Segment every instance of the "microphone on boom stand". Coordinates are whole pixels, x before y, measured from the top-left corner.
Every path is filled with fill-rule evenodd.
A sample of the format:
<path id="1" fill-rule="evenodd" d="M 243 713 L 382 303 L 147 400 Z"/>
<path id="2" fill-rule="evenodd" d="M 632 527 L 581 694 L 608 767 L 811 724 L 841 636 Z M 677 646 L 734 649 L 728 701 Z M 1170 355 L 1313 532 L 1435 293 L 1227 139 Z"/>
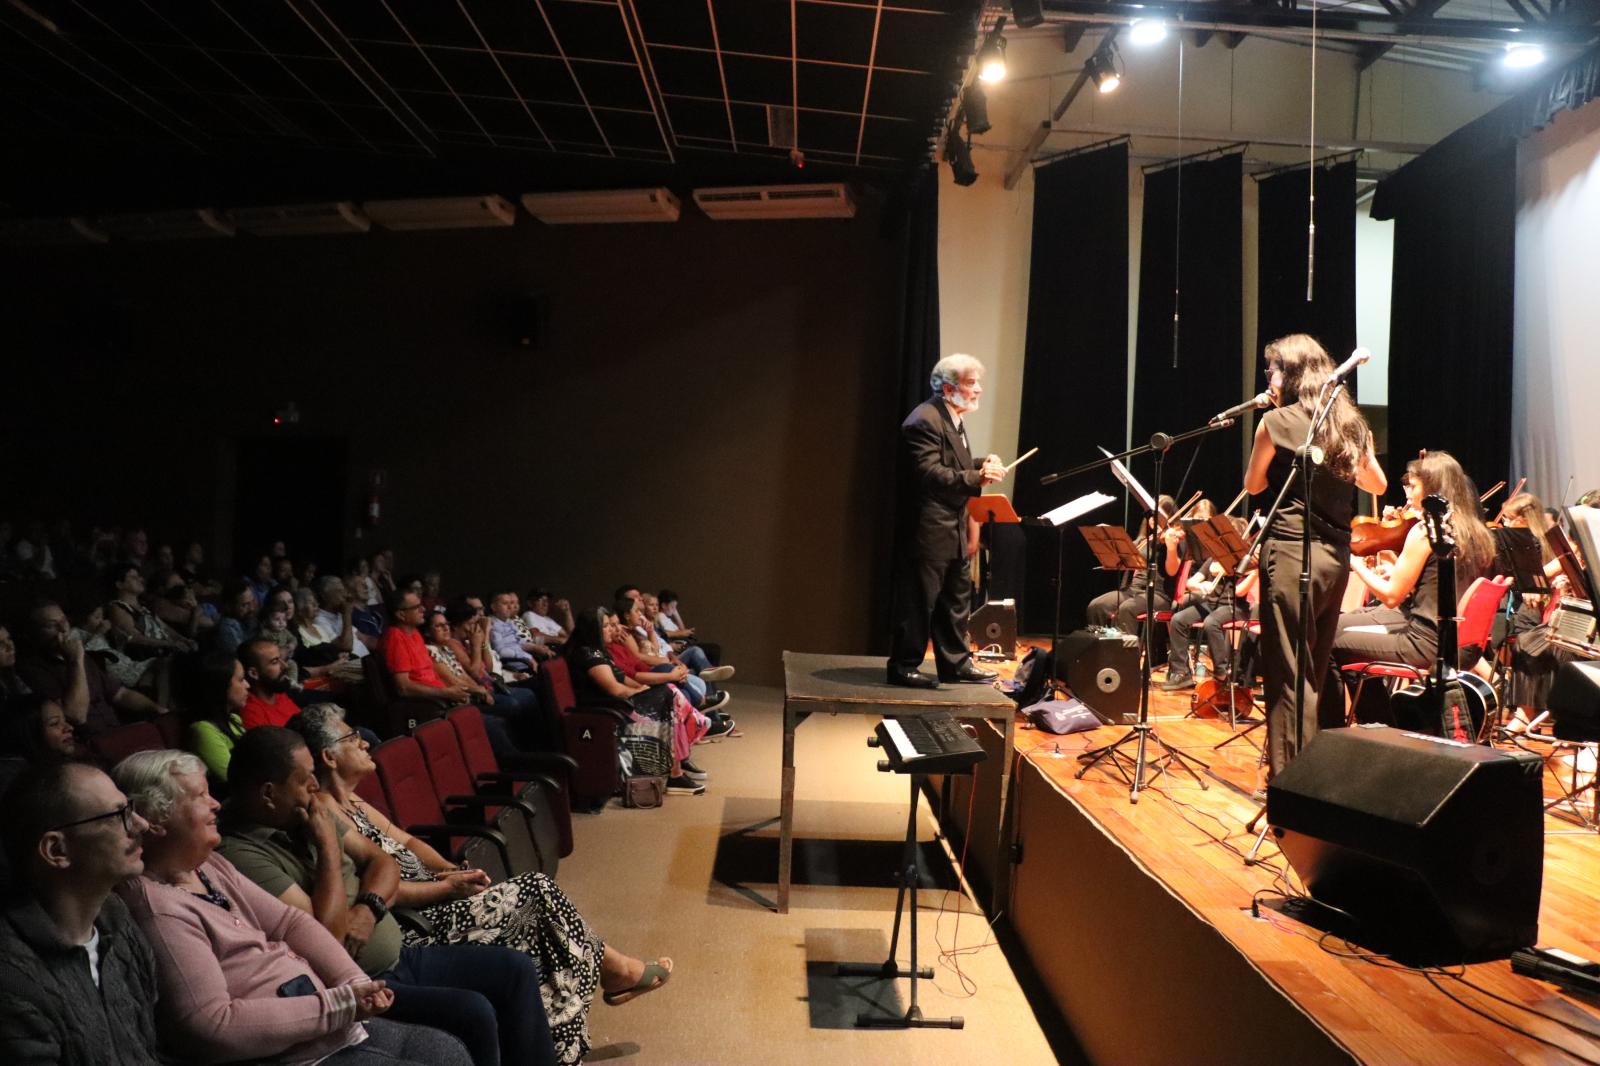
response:
<path id="1" fill-rule="evenodd" d="M 1231 421 L 1237 417 L 1252 410 L 1263 409 L 1271 406 L 1272 400 L 1269 392 L 1263 391 L 1250 399 L 1227 409 L 1214 416 L 1208 421 L 1207 425 L 1216 425 Z"/>
<path id="2" fill-rule="evenodd" d="M 1353 351 L 1350 357 L 1336 369 L 1329 380 L 1334 384 L 1339 383 L 1359 366 L 1367 362 L 1371 356 L 1370 350 L 1364 347 L 1359 347 Z"/>

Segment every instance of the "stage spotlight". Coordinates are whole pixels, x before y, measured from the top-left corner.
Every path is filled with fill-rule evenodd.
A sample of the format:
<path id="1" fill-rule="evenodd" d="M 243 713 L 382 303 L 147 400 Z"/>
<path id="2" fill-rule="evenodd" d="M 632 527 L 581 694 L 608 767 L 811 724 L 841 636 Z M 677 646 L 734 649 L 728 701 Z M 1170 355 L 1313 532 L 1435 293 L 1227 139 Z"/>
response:
<path id="1" fill-rule="evenodd" d="M 1132 21 L 1129 27 L 1128 38 L 1133 44 L 1143 46 L 1156 44 L 1165 39 L 1168 31 L 1164 22 L 1158 19 L 1150 19 L 1140 18 Z"/>
<path id="2" fill-rule="evenodd" d="M 976 182 L 978 175 L 970 154 L 970 146 L 960 135 L 959 130 L 952 126 L 947 135 L 945 149 L 946 160 L 951 166 L 955 184 L 959 186 L 970 186 Z"/>
<path id="3" fill-rule="evenodd" d="M 998 82 L 1006 77 L 1006 40 L 1001 34 L 998 26 L 986 39 L 980 48 L 978 55 L 979 80 L 988 83 Z"/>
<path id="4" fill-rule="evenodd" d="M 1012 0 L 1011 8 L 1013 20 L 1019 28 L 1031 28 L 1042 24 L 1044 20 L 1044 14 L 1042 8 L 1042 0 Z"/>
<path id="5" fill-rule="evenodd" d="M 981 85 L 974 83 L 965 89 L 963 95 L 963 112 L 965 116 L 967 132 L 971 135 L 981 135 L 993 128 L 987 114 L 987 104 L 986 93 Z"/>
<path id="6" fill-rule="evenodd" d="M 1513 44 L 1507 46 L 1503 59 L 1504 66 L 1513 69 L 1523 69 L 1539 65 L 1546 59 L 1545 54 L 1542 48 L 1536 45 Z"/>
<path id="7" fill-rule="evenodd" d="M 1122 78 L 1110 56 L 1097 52 L 1091 56 L 1086 65 L 1087 72 L 1101 95 L 1113 92 L 1120 86 Z"/>

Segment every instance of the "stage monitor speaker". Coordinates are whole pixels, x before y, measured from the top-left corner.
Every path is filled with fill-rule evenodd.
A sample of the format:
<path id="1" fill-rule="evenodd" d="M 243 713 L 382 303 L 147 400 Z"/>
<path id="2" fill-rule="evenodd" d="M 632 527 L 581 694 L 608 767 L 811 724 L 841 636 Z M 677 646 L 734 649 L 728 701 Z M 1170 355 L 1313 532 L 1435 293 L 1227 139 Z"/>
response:
<path id="1" fill-rule="evenodd" d="M 1138 640 L 1126 635 L 1086 629 L 1062 635 L 1054 656 L 1055 676 L 1106 725 L 1130 725 L 1137 722 L 1141 689 Z"/>
<path id="2" fill-rule="evenodd" d="M 1558 739 L 1579 743 L 1600 742 L 1600 662 L 1572 661 L 1561 664 L 1553 681 L 1546 704 L 1553 718 L 1553 732 Z"/>
<path id="3" fill-rule="evenodd" d="M 1315 899 L 1347 913 L 1360 927 L 1353 935 L 1365 946 L 1417 964 L 1449 964 L 1501 958 L 1535 943 L 1542 884 L 1543 830 L 1542 762 L 1537 755 L 1447 741 L 1377 725 L 1322 731 L 1268 786 L 1267 817 L 1283 853 Z"/>
<path id="4" fill-rule="evenodd" d="M 969 617 L 967 627 L 970 643 L 981 650 L 992 645 L 998 645 L 1001 653 L 1007 659 L 1016 659 L 1017 629 L 1017 616 L 1015 604 L 1009 600 L 995 601 L 991 600 L 978 609 Z"/>

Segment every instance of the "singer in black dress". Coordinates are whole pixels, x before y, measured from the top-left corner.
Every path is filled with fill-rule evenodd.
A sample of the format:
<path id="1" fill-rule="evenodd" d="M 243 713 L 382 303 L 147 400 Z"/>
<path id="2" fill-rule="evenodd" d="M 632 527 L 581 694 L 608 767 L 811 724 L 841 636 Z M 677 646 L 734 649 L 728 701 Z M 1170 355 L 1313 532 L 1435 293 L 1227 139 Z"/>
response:
<path id="1" fill-rule="evenodd" d="M 1318 684 L 1327 676 L 1342 594 L 1350 568 L 1350 526 L 1355 513 L 1355 487 L 1380 495 L 1387 489 L 1387 480 L 1374 455 L 1371 431 L 1354 403 L 1342 389 L 1313 442 L 1322 455 L 1307 494 L 1305 482 L 1297 478 L 1263 538 L 1260 557 L 1262 577 L 1260 650 L 1267 717 L 1270 773 L 1279 773 L 1317 732 Z M 1245 485 L 1253 495 L 1270 491 L 1269 504 L 1288 477 L 1296 451 L 1304 443 L 1323 386 L 1335 372 L 1334 364 L 1319 343 L 1307 334 L 1295 334 L 1273 341 L 1265 350 L 1269 388 L 1276 406 L 1258 422 Z M 1303 617 L 1300 610 L 1299 581 L 1302 559 L 1302 531 L 1310 524 L 1310 603 Z M 1296 648 L 1303 632 L 1307 646 L 1301 719 L 1296 730 Z"/>

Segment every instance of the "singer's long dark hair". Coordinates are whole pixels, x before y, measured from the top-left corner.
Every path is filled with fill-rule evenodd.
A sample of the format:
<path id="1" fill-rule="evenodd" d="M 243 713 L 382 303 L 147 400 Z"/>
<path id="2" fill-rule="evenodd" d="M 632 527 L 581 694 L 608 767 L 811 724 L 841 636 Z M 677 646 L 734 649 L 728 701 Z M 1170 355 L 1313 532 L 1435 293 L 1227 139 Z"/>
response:
<path id="1" fill-rule="evenodd" d="M 1265 351 L 1269 372 L 1276 368 L 1283 373 L 1277 404 L 1282 408 L 1298 403 L 1310 417 L 1314 416 L 1321 390 L 1335 370 L 1334 364 L 1322 346 L 1309 334 L 1291 334 L 1267 344 Z M 1363 465 L 1371 434 L 1370 428 L 1346 390 L 1341 390 L 1314 443 L 1324 451 L 1323 469 L 1344 481 L 1354 482 L 1357 470 Z"/>

